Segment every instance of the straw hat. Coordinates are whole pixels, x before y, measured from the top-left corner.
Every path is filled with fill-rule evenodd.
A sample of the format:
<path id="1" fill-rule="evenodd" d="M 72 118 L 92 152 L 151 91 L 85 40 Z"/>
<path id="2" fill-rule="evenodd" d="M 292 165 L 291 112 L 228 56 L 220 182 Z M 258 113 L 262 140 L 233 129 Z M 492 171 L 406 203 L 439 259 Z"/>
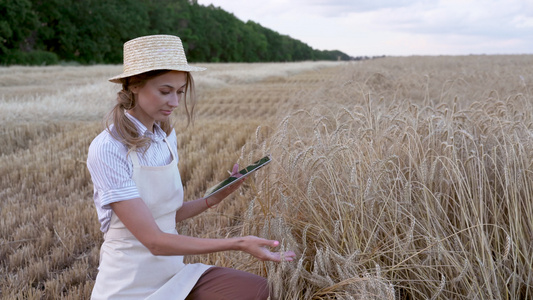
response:
<path id="1" fill-rule="evenodd" d="M 120 79 L 154 70 L 172 70 L 189 72 L 196 71 L 203 71 L 207 68 L 200 67 L 196 67 L 188 65 L 182 43 L 179 37 L 170 35 L 153 35 L 149 36 L 145 36 L 133 39 L 124 43 L 124 58 L 123 73 L 117 76 L 110 78 L 109 81 L 116 83 L 121 83 Z"/>

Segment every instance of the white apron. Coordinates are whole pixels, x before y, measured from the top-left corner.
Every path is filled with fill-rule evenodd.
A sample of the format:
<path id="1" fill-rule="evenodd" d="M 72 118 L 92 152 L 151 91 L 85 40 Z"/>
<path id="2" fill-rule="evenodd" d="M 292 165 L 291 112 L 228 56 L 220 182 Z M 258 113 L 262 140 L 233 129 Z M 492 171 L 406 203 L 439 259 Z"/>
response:
<path id="1" fill-rule="evenodd" d="M 91 299 L 120 299 L 181 300 L 186 298 L 200 277 L 210 266 L 202 264 L 183 264 L 183 256 L 155 256 L 134 237 L 113 212 L 109 229 L 105 234 L 103 243 L 100 252 L 100 259 L 99 272 L 97 276 Z M 177 164 L 177 156 L 165 139 L 173 159 L 169 165 L 159 167 L 139 166 L 137 152 L 131 151 L 131 156 L 133 164 L 133 179 L 139 191 L 141 197 L 151 211 L 154 218 L 160 229 L 164 232 L 178 234 L 176 230 L 175 213 L 183 204 L 183 188 Z"/>

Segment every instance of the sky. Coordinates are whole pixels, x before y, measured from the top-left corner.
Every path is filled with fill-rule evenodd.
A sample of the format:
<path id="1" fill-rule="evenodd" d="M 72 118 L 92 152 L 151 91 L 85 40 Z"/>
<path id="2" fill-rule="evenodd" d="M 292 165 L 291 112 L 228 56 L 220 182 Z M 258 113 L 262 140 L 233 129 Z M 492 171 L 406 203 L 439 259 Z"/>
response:
<path id="1" fill-rule="evenodd" d="M 533 54 L 533 0 L 198 0 L 198 3 L 206 6 L 211 4 L 233 14 L 244 22 L 251 20 L 277 32 L 301 41 L 316 49 L 323 50 L 339 50 L 351 56 L 372 56 L 451 55 L 490 54 Z"/>

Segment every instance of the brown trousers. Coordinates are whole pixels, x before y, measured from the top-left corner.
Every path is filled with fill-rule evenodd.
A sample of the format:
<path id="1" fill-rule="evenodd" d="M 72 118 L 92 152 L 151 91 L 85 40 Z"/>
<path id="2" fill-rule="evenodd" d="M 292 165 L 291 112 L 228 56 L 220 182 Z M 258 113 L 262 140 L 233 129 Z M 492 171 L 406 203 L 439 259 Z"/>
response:
<path id="1" fill-rule="evenodd" d="M 267 280 L 260 276 L 242 271 L 229 268 L 215 267 L 211 267 L 202 275 L 186 299 L 187 300 L 245 300 L 253 300 L 268 299 L 269 295 L 269 288 Z"/>

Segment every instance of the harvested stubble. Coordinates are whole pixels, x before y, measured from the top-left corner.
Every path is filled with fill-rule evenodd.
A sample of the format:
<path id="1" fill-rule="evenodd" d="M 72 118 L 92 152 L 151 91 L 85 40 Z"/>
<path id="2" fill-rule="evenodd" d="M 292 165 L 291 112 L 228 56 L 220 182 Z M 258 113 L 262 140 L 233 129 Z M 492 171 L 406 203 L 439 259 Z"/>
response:
<path id="1" fill-rule="evenodd" d="M 99 246 L 102 239 L 92 200 L 92 187 L 85 163 L 89 143 L 102 129 L 101 120 L 112 104 L 116 87 L 105 80 L 120 71 L 120 66 L 95 66 L 91 67 L 18 67 L 0 68 L 0 112 L 2 145 L 0 154 L 0 299 L 56 299 L 60 298 L 89 299 L 97 270 Z M 225 172 L 240 156 L 242 147 L 260 124 L 274 115 L 263 109 L 262 98 L 257 98 L 250 88 L 239 87 L 241 94 L 234 93 L 229 97 L 220 97 L 216 102 L 207 98 L 231 93 L 232 89 L 273 76 L 284 77 L 290 74 L 335 65 L 331 63 L 296 63 L 292 64 L 225 64 L 227 72 L 218 65 L 212 65 L 213 72 L 207 76 L 196 76 L 200 99 L 198 107 L 199 114 L 194 126 L 186 129 L 183 122 L 177 124 L 181 171 L 188 199 L 200 196 L 207 187 L 226 176 Z M 222 215 L 218 216 L 219 210 L 213 211 L 199 219 L 180 224 L 180 232 L 224 237 L 225 228 L 237 222 L 230 205 Z M 228 266 L 236 265 L 229 255 L 215 254 L 207 257 L 207 262 Z M 250 77 L 244 72 L 230 72 L 234 69 L 244 67 L 256 71 Z M 212 93 L 212 89 L 220 89 L 220 94 Z M 209 109 L 214 105 L 224 109 Z M 241 203 L 247 203 L 241 195 Z M 240 163 L 251 162 L 248 158 Z M 178 113 L 177 119 L 184 119 Z"/>
<path id="2" fill-rule="evenodd" d="M 521 299 L 531 297 L 533 255 L 531 245 L 533 221 L 527 217 L 533 213 L 531 180 L 533 156 L 531 99 L 533 78 L 531 56 L 473 56 L 388 58 L 295 74 L 280 67 L 259 78 L 226 72 L 223 64 L 213 65 L 221 77 L 197 77 L 201 100 L 195 127 L 179 131 L 180 168 L 189 199 L 199 196 L 205 188 L 222 177 L 233 161 L 245 163 L 270 152 L 276 161 L 247 182 L 244 190 L 216 208 L 178 226 L 181 233 L 205 237 L 218 237 L 251 234 L 282 240 L 282 248 L 295 250 L 299 256 L 296 262 L 279 264 L 258 262 L 243 253 L 233 252 L 191 257 L 187 260 L 234 267 L 269 277 L 281 299 Z M 62 121 L 4 126 L 2 134 L 8 138 L 0 160 L 1 182 L 0 257 L 0 290 L 3 298 L 87 298 L 94 280 L 101 236 L 92 204 L 90 179 L 83 165 L 88 144 L 101 127 L 97 121 L 71 122 L 67 114 L 55 113 Z M 255 72 L 270 65 L 249 65 Z M 230 70 L 248 64 L 226 65 Z"/>

